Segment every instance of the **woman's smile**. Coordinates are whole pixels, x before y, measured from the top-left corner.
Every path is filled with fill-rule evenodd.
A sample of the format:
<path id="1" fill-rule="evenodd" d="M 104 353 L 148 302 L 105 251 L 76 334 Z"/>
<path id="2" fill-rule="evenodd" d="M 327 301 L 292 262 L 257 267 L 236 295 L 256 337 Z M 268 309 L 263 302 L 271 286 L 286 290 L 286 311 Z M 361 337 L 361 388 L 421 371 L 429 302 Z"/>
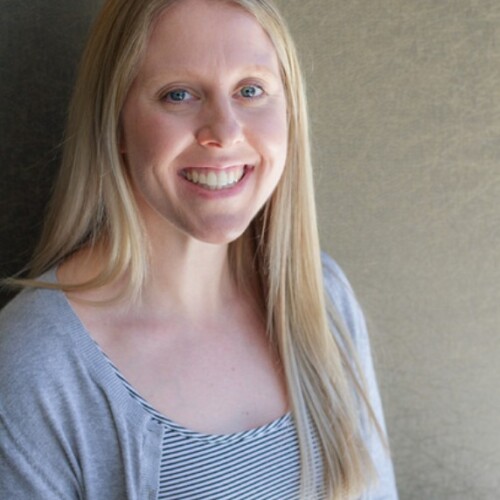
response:
<path id="1" fill-rule="evenodd" d="M 236 186 L 242 179 L 246 173 L 248 171 L 254 167 L 247 165 L 238 165 L 222 169 L 214 169 L 209 167 L 203 168 L 187 168 L 182 171 L 183 177 L 194 184 L 206 189 L 214 191 L 219 190 L 225 190 Z"/>

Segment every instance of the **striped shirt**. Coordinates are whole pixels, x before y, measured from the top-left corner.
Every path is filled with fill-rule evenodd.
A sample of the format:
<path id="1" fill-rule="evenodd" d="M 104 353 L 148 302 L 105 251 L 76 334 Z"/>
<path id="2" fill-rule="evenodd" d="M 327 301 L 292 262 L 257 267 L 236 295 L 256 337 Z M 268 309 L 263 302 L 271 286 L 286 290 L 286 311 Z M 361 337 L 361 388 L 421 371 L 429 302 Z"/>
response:
<path id="1" fill-rule="evenodd" d="M 288 500 L 299 499 L 300 481 L 300 463 L 298 439 L 292 415 L 288 413 L 274 421 L 258 428 L 231 434 L 217 435 L 200 433 L 187 429 L 169 419 L 157 411 L 140 396 L 108 359 L 118 377 L 123 383 L 131 396 L 163 426 L 162 448 L 159 479 L 158 499 L 167 500 Z M 315 463 L 320 474 L 321 462 L 317 455 Z"/>

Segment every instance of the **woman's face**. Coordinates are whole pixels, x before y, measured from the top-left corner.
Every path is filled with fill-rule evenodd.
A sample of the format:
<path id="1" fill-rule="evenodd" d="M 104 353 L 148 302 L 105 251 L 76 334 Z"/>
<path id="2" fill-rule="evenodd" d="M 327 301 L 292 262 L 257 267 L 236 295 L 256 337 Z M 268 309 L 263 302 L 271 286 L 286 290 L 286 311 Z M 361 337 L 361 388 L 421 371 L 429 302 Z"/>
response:
<path id="1" fill-rule="evenodd" d="M 226 243 L 235 239 L 243 232 L 274 190 L 283 172 L 287 148 L 287 124 L 286 101 L 277 55 L 269 38 L 254 18 L 241 8 L 227 3 L 207 0 L 183 0 L 164 12 L 156 22 L 137 76 L 126 99 L 122 114 L 123 133 L 121 147 L 132 181 L 138 205 L 148 228 L 163 229 L 210 243 Z"/>

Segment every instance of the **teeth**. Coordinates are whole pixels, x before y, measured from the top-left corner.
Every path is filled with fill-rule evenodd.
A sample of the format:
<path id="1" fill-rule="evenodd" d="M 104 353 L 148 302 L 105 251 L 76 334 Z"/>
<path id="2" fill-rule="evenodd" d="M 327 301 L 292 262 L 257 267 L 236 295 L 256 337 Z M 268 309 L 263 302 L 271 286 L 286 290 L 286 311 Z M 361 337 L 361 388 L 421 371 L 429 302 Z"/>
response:
<path id="1" fill-rule="evenodd" d="M 218 177 L 217 180 L 217 188 L 222 188 L 228 184 L 228 177 L 226 173 L 225 172 L 221 172 Z"/>
<path id="2" fill-rule="evenodd" d="M 207 182 L 208 186 L 212 188 L 216 188 L 218 183 L 217 182 L 217 176 L 215 173 L 211 172 L 210 172 L 207 177 Z"/>
<path id="3" fill-rule="evenodd" d="M 193 183 L 198 184 L 212 190 L 222 189 L 230 187 L 240 181 L 244 173 L 244 168 L 243 167 L 236 169 L 232 169 L 228 171 L 223 170 L 219 171 L 211 171 L 207 173 L 201 172 L 200 170 L 190 169 L 186 171 L 185 178 Z"/>

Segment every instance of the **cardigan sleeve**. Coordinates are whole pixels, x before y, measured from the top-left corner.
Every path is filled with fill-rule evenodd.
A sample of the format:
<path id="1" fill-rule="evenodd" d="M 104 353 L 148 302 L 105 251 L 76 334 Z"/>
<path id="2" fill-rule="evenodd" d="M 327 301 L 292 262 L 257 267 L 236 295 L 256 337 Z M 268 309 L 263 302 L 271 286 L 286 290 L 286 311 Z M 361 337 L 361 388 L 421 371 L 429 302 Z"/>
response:
<path id="1" fill-rule="evenodd" d="M 54 457 L 45 446 L 43 449 L 28 446 L 17 428 L 16 422 L 10 421 L 4 408 L 0 407 L 0 497 L 6 499 L 27 498 L 39 500 L 51 500 L 57 498 L 78 498 L 75 478 L 66 470 L 62 471 L 57 466 L 58 462 L 54 461 Z M 67 486 L 64 490 L 60 488 L 63 476 L 67 478 Z M 37 431 L 41 434 L 45 430 L 41 428 Z"/>
<path id="2" fill-rule="evenodd" d="M 0 315 L 0 499 L 23 499 L 50 500 L 58 498 L 78 499 L 79 483 L 76 464 L 72 458 L 68 441 L 61 432 L 60 422 L 53 417 L 60 411 L 61 402 L 60 393 L 61 381 L 64 377 L 58 373 L 61 362 L 57 345 L 54 341 L 58 334 L 51 330 L 44 336 L 43 331 L 46 324 L 43 314 L 39 314 L 33 300 L 37 293 L 24 293 L 5 308 Z"/>
<path id="3" fill-rule="evenodd" d="M 69 306 L 61 291 L 30 289 L 22 292 L 0 312 L 0 499 L 73 500 L 142 500 L 156 497 L 161 448 L 162 427 L 132 399 L 95 344 Z"/>
<path id="4" fill-rule="evenodd" d="M 363 313 L 348 281 L 341 269 L 328 255 L 323 254 L 322 259 L 324 279 L 326 292 L 329 298 L 333 303 L 344 322 L 351 337 L 352 343 L 356 351 L 366 383 L 367 393 L 372 407 L 383 432 L 386 433 L 385 423 L 381 401 L 375 374 L 366 324 Z M 365 443 L 377 472 L 378 480 L 371 489 L 364 494 L 361 500 L 397 500 L 398 496 L 390 453 L 380 438 L 376 429 L 366 416 L 361 415 L 361 429 Z"/>

